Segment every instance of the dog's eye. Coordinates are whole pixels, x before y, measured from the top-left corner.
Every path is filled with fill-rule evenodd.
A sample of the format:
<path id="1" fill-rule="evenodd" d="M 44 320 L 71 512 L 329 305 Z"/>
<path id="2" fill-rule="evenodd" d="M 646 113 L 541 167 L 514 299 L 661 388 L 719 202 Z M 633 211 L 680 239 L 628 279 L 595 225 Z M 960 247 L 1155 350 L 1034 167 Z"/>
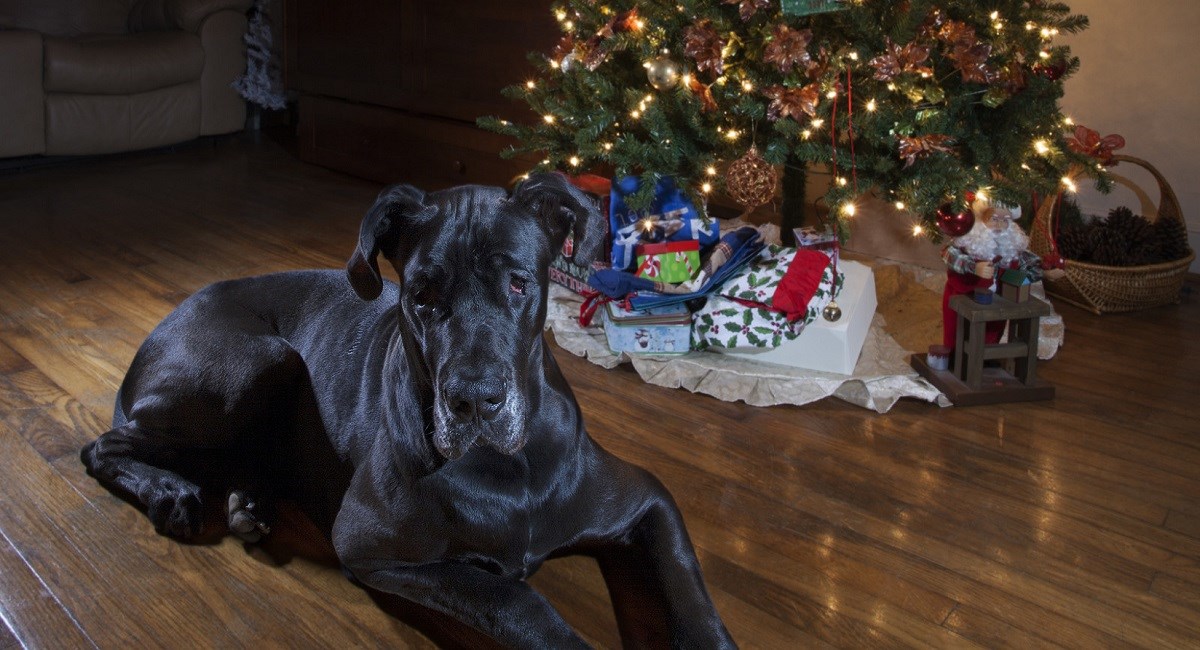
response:
<path id="1" fill-rule="evenodd" d="M 515 294 L 522 295 L 526 294 L 527 279 L 514 274 L 510 276 L 510 292 Z"/>
<path id="2" fill-rule="evenodd" d="M 418 289 L 413 293 L 412 298 L 414 304 L 420 307 L 425 307 L 431 305 L 436 301 L 437 297 L 436 291 L 432 288 L 427 286 Z"/>

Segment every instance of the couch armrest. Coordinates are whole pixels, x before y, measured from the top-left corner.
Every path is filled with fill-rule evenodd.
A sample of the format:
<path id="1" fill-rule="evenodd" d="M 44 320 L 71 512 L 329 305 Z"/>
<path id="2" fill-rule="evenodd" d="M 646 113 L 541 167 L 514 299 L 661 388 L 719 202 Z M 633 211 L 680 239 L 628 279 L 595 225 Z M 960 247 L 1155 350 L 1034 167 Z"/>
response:
<path id="1" fill-rule="evenodd" d="M 131 32 L 181 29 L 191 33 L 198 33 L 203 22 L 209 15 L 224 10 L 233 10 L 243 14 L 247 12 L 253 4 L 253 0 L 139 0 L 131 10 L 128 25 Z"/>

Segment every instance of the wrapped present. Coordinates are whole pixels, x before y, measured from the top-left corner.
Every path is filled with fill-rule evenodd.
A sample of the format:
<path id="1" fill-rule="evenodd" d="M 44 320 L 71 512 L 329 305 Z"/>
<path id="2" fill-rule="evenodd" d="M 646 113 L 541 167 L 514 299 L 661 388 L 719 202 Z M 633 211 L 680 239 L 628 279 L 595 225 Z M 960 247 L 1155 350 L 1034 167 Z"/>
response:
<path id="1" fill-rule="evenodd" d="M 837 234 L 827 227 L 819 229 L 814 227 L 802 227 L 793 230 L 797 248 L 822 251 L 830 257 L 835 265 L 840 257 L 840 244 Z"/>
<path id="2" fill-rule="evenodd" d="M 610 349 L 614 352 L 653 354 L 680 354 L 688 352 L 691 347 L 692 320 L 689 310 L 682 304 L 669 305 L 646 310 L 629 310 L 614 302 L 607 302 L 604 308 L 603 325 Z"/>
<path id="3" fill-rule="evenodd" d="M 677 241 L 655 244 L 642 244 L 635 247 L 638 265 L 636 275 L 642 277 L 668 283 L 681 283 L 693 279 L 700 269 L 699 242 L 695 240 Z"/>
<path id="4" fill-rule="evenodd" d="M 721 285 L 716 293 L 694 317 L 694 337 L 697 348 L 773 348 L 798 337 L 806 325 L 815 319 L 836 294 L 842 283 L 842 277 L 825 253 L 771 245 L 761 251 L 755 259 Z"/>
<path id="5" fill-rule="evenodd" d="M 695 240 L 703 252 L 719 240 L 719 228 L 716 222 L 704 216 L 670 177 L 661 178 L 656 185 L 654 197 L 647 211 L 634 210 L 626 204 L 625 198 L 639 189 L 641 180 L 635 176 L 628 176 L 612 184 L 609 208 L 609 224 L 612 240 L 611 258 L 612 268 L 629 272 L 635 268 L 636 247 L 641 244 Z"/>

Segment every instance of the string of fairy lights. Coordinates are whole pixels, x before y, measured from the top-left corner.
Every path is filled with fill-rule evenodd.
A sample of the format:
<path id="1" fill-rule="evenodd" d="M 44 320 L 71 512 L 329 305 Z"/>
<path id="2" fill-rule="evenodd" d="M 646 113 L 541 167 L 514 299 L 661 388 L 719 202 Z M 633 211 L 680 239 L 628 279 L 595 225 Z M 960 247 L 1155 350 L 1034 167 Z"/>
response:
<path id="1" fill-rule="evenodd" d="M 598 13 L 608 20 L 598 27 L 589 24 L 579 7 L 562 5 L 552 8 L 566 44 L 546 59 L 549 69 L 558 74 L 595 74 L 620 45 L 637 52 L 656 92 L 626 92 L 630 102 L 599 138 L 563 151 L 561 143 L 574 141 L 570 137 L 541 138 L 538 143 L 558 143 L 542 161 L 541 166 L 577 173 L 597 165 L 613 164 L 629 150 L 625 138 L 638 129 L 666 90 L 689 91 L 691 100 L 699 103 L 716 136 L 711 151 L 701 151 L 694 162 L 696 173 L 681 179 L 704 198 L 721 188 L 721 167 L 737 157 L 738 147 L 750 147 L 768 128 L 735 111 L 737 97 L 761 102 L 769 84 L 746 57 L 747 48 L 738 32 L 720 33 L 719 56 L 706 61 L 680 51 L 677 18 L 637 10 L 655 4 L 647 0 L 628 9 L 600 4 Z M 852 42 L 834 52 L 821 51 L 825 68 L 812 84 L 818 96 L 798 99 L 799 109 L 785 105 L 783 119 L 795 121 L 794 143 L 818 142 L 833 150 L 824 162 L 834 169 L 829 196 L 837 199 L 831 214 L 850 219 L 859 211 L 862 194 L 872 188 L 859 188 L 854 146 L 862 129 L 855 124 L 869 124 L 888 107 L 888 115 L 916 114 L 915 122 L 932 121 L 946 101 L 934 68 L 917 61 L 888 79 L 880 71 L 882 53 Z M 1081 159 L 1063 148 L 1063 131 L 1075 123 L 1055 109 L 1054 114 L 1030 134 L 1021 170 L 1036 178 L 1049 168 L 1080 167 Z M 1027 20 L 1019 28 L 1037 38 L 1036 59 L 1026 67 L 1055 81 L 1067 64 L 1054 62 L 1064 57 L 1054 44 L 1060 28 Z M 920 195 L 919 184 L 875 189 L 900 213 L 913 209 L 912 235 L 929 236 L 929 198 Z M 523 83 L 530 106 L 543 105 L 542 128 L 569 134 L 578 128 L 575 115 L 555 113 L 554 102 L 533 95 L 553 92 L 533 77 Z M 976 167 L 956 185 L 963 194 L 990 195 L 994 170 Z M 950 150 L 949 145 L 931 139 L 917 142 L 906 167 Z M 1014 29 L 1002 12 L 994 9 L 983 15 L 996 39 Z M 977 38 L 980 66 L 987 67 L 994 42 Z M 1057 186 L 1066 191 L 1077 191 L 1076 170 L 1062 174 Z M 977 92 L 982 102 L 997 89 L 989 76 Z M 696 0 L 676 4 L 677 13 L 687 16 L 695 10 Z M 732 100 L 718 107 L 712 96 L 713 87 Z M 520 136 L 509 122 L 501 120 L 499 130 Z M 848 0 L 848 4 L 863 6 L 874 0 Z M 1104 175 L 1105 166 L 1093 164 L 1097 174 Z M 802 90 L 795 82 L 782 92 Z M 670 137 L 658 142 L 659 146 L 671 147 Z M 909 77 L 927 82 L 920 86 Z"/>

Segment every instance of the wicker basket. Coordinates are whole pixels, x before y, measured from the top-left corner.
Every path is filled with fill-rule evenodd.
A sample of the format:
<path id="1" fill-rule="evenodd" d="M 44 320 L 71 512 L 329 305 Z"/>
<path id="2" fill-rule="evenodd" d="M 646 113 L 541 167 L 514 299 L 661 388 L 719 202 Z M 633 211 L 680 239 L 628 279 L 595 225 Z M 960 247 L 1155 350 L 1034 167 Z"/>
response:
<path id="1" fill-rule="evenodd" d="M 1133 311 L 1178 302 L 1181 288 L 1196 253 L 1192 252 L 1187 256 L 1178 260 L 1150 265 L 1122 267 L 1108 266 L 1065 259 L 1065 275 L 1053 280 L 1046 278 L 1045 285 L 1049 294 L 1098 314 Z M 1183 220 L 1178 200 L 1172 188 L 1158 170 L 1146 161 L 1125 155 L 1116 155 L 1113 160 L 1141 166 L 1150 172 L 1158 183 L 1161 191 L 1158 214 L 1151 221 L 1162 218 Z M 1030 233 L 1031 249 L 1041 256 L 1053 251 L 1051 237 L 1056 200 L 1047 200 L 1038 208 Z"/>

